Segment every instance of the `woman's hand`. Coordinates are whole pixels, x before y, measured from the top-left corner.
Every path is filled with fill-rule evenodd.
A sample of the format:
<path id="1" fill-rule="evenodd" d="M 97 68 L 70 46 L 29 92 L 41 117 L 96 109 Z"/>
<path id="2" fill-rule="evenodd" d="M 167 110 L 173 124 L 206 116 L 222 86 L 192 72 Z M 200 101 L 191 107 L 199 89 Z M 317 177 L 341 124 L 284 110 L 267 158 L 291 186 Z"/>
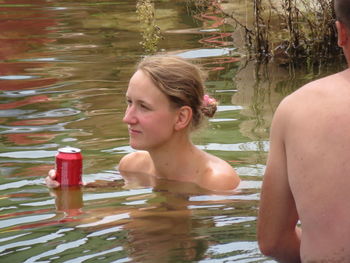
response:
<path id="1" fill-rule="evenodd" d="M 53 169 L 49 171 L 48 175 L 45 179 L 45 181 L 46 185 L 50 188 L 56 188 L 60 186 L 60 184 L 57 180 L 56 182 L 56 171 Z"/>

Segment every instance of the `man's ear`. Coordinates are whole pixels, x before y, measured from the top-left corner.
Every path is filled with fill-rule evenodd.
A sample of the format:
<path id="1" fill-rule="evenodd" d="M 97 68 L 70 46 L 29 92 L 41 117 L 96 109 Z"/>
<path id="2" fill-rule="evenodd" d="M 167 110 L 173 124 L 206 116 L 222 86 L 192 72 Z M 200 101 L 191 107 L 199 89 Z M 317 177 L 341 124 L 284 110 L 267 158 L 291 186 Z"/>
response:
<path id="1" fill-rule="evenodd" d="M 336 21 L 336 25 L 338 36 L 338 45 L 339 47 L 343 47 L 347 44 L 348 38 L 348 34 L 346 26 L 341 22 L 340 21 Z"/>
<path id="2" fill-rule="evenodd" d="M 178 108 L 178 113 L 175 125 L 175 130 L 178 131 L 183 129 L 187 127 L 190 123 L 192 119 L 192 111 L 191 107 L 187 106 L 182 106 L 179 110 Z"/>

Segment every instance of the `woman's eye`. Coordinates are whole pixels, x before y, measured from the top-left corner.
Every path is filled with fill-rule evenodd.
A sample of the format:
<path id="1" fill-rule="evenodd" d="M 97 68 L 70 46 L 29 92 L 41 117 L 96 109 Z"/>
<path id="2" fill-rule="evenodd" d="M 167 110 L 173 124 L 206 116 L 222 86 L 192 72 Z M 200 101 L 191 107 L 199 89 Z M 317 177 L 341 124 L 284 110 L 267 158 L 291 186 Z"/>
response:
<path id="1" fill-rule="evenodd" d="M 128 99 L 127 98 L 126 103 L 129 105 L 133 104 L 132 103 L 132 101 Z"/>
<path id="2" fill-rule="evenodd" d="M 149 107 L 143 104 L 140 105 L 142 109 L 149 110 Z"/>

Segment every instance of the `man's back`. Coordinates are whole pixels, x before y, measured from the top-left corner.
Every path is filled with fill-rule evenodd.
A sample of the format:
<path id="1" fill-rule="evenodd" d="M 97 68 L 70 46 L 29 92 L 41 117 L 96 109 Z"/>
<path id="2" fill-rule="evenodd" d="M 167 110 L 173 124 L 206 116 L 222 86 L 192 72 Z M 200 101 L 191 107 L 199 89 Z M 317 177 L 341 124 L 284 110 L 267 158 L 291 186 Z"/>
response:
<path id="1" fill-rule="evenodd" d="M 284 144 L 287 158 L 286 162 L 289 184 L 296 204 L 296 208 L 302 225 L 301 252 L 301 258 L 306 261 L 350 262 L 350 131 L 350 71 L 348 70 L 332 76 L 310 83 L 285 99 L 280 108 L 286 120 L 281 128 L 284 135 Z"/>
<path id="2" fill-rule="evenodd" d="M 265 254 L 283 262 L 350 262 L 350 107 L 350 0 L 334 0 L 338 46 L 342 48 L 348 64 L 348 69 L 337 74 L 312 82 L 285 98 L 275 113 L 271 127 L 269 155 L 263 181 L 258 221 L 258 240 L 261 251 Z M 301 227 L 297 226 L 300 220 Z"/>

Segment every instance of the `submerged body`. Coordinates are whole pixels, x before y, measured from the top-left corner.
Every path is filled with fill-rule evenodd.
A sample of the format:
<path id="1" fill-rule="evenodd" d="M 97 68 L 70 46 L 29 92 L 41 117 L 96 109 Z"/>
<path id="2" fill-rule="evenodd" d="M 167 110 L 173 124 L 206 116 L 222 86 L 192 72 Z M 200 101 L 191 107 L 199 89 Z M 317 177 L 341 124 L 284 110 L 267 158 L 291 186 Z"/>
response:
<path id="1" fill-rule="evenodd" d="M 121 174 L 127 177 L 127 174 L 140 173 L 148 175 L 150 180 L 154 177 L 178 181 L 194 183 L 206 189 L 213 190 L 231 190 L 236 188 L 240 181 L 239 177 L 231 166 L 223 160 L 199 149 L 194 145 L 189 138 L 189 126 L 191 122 L 193 113 L 190 107 L 184 106 L 179 108 L 173 106 L 165 94 L 164 95 L 144 71 L 138 70 L 130 80 L 128 90 L 126 94 L 128 105 L 123 121 L 128 124 L 129 132 L 129 143 L 134 149 L 143 150 L 126 155 L 120 162 L 119 167 Z"/>
<path id="2" fill-rule="evenodd" d="M 181 166 L 178 166 L 180 162 L 173 162 L 171 159 L 160 164 L 158 160 L 156 165 L 155 165 L 151 155 L 145 151 L 139 151 L 125 156 L 121 161 L 118 168 L 126 181 L 135 181 L 136 178 L 130 178 L 130 175 L 134 176 L 135 172 L 143 174 L 138 180 L 137 184 L 156 186 L 151 183 L 161 178 L 168 180 L 193 183 L 205 189 L 216 191 L 234 190 L 239 185 L 240 181 L 238 176 L 230 165 L 222 160 L 214 156 L 204 152 L 194 147 L 190 156 L 180 155 L 182 157 Z M 144 180 L 143 184 L 140 180 Z"/>
<path id="3" fill-rule="evenodd" d="M 143 59 L 138 65 L 136 71 L 130 79 L 126 95 L 127 108 L 123 120 L 128 126 L 130 146 L 137 151 L 124 156 L 121 160 L 118 167 L 127 184 L 131 181 L 133 185 L 150 185 L 160 179 L 192 183 L 208 190 L 219 191 L 233 190 L 238 186 L 240 179 L 233 167 L 223 160 L 199 149 L 191 141 L 190 134 L 194 129 L 199 127 L 204 117 L 212 117 L 217 109 L 215 100 L 204 93 L 204 80 L 201 70 L 195 65 L 183 59 L 172 56 L 151 56 Z M 58 183 L 54 180 L 56 175 L 52 172 L 45 182 L 50 186 L 57 187 Z"/>

